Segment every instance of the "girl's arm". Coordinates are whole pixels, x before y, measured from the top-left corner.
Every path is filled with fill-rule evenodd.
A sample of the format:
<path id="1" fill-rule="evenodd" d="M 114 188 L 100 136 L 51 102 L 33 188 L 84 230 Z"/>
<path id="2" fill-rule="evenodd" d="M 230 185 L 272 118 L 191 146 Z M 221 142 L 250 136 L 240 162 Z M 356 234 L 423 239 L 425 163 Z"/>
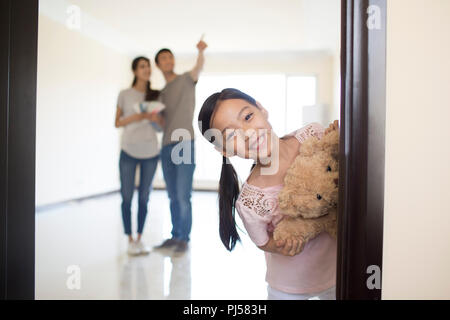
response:
<path id="1" fill-rule="evenodd" d="M 273 235 L 270 235 L 269 240 L 266 244 L 262 246 L 259 246 L 257 247 L 266 252 L 276 253 L 279 253 L 279 249 L 276 245 L 276 243 L 272 236 Z"/>
<path id="2" fill-rule="evenodd" d="M 134 114 L 125 118 L 121 118 L 123 114 L 122 109 L 118 107 L 117 108 L 115 122 L 115 127 L 117 128 L 128 125 L 129 124 L 133 122 L 141 121 L 143 118 L 143 114 Z"/>
<path id="3" fill-rule="evenodd" d="M 286 242 L 282 241 L 275 241 L 272 234 L 269 235 L 269 240 L 266 244 L 262 246 L 257 246 L 262 250 L 268 252 L 281 254 L 287 256 L 293 256 L 300 253 L 302 251 L 303 247 L 302 243 L 300 240 L 296 239 L 291 239 Z"/>
<path id="4" fill-rule="evenodd" d="M 286 241 L 280 240 L 276 242 L 273 238 L 273 233 L 268 230 L 267 221 L 262 219 L 252 211 L 252 209 L 242 205 L 240 201 L 237 201 L 235 205 L 238 213 L 250 238 L 257 247 L 264 251 L 268 252 L 281 254 L 287 256 L 292 256 L 301 252 L 303 248 L 303 243 L 298 239 L 292 238 Z"/>

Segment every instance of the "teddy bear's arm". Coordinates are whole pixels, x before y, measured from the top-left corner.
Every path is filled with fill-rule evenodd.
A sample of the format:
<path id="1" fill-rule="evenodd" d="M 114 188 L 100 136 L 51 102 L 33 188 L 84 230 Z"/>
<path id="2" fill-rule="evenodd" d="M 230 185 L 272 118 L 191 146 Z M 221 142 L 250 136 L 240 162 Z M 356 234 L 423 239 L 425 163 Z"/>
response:
<path id="1" fill-rule="evenodd" d="M 318 219 L 310 219 L 296 218 L 286 217 L 278 223 L 274 231 L 273 235 L 275 241 L 282 240 L 287 240 L 291 238 L 295 238 L 300 239 L 305 242 L 313 238 L 323 231 L 321 224 L 314 220 L 320 220 Z"/>
<path id="2" fill-rule="evenodd" d="M 278 223 L 274 231 L 273 235 L 274 241 L 293 239 L 298 239 L 306 244 L 310 240 L 314 238 L 325 231 L 336 238 L 336 212 L 334 211 L 326 215 L 319 218 L 309 219 L 285 217 Z"/>

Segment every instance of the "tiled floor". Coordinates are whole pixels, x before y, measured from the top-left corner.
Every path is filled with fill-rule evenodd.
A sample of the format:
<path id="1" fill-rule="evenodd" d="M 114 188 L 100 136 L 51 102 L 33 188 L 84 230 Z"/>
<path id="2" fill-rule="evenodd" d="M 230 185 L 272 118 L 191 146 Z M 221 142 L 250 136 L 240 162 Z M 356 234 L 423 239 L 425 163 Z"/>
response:
<path id="1" fill-rule="evenodd" d="M 266 299 L 265 264 L 263 252 L 256 247 L 243 232 L 240 233 L 243 240 L 232 253 L 227 252 L 220 241 L 218 233 L 217 193 L 209 192 L 194 192 L 192 196 L 193 216 L 193 226 L 189 251 L 180 257 L 174 257 L 171 251 L 162 252 L 152 251 L 148 256 L 130 257 L 126 254 L 127 241 L 123 233 L 120 209 L 120 194 L 114 194 L 100 198 L 73 203 L 38 212 L 36 222 L 36 299 Z M 153 190 L 150 197 L 149 208 L 143 239 L 148 246 L 153 247 L 171 234 L 169 203 L 166 191 Z M 137 199 L 136 193 L 133 204 L 133 229 L 135 231 Z M 79 279 L 80 289 L 73 288 L 74 279 Z"/>

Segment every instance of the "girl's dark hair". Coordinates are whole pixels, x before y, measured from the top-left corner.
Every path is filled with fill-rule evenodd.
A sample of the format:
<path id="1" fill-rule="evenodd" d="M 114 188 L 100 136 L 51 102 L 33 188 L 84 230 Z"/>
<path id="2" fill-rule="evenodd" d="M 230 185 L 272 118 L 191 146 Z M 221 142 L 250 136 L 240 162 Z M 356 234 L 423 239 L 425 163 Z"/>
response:
<path id="1" fill-rule="evenodd" d="M 145 101 L 153 101 L 158 99 L 160 92 L 161 91 L 151 89 L 151 83 L 149 80 L 147 86 L 146 90 L 146 94 Z M 132 63 L 132 71 L 136 71 L 138 64 L 140 60 L 143 60 L 149 63 L 150 66 L 150 60 L 145 57 L 141 56 L 136 58 L 135 58 Z M 132 83 L 132 87 L 136 84 L 137 80 L 137 79 L 136 75 Z"/>
<path id="2" fill-rule="evenodd" d="M 236 228 L 235 215 L 235 204 L 240 192 L 238 177 L 231 163 L 227 163 L 227 158 L 223 155 L 222 169 L 219 184 L 219 232 L 221 240 L 227 250 L 232 251 L 237 241 L 241 241 Z M 199 128 L 205 138 L 205 134 L 211 125 L 211 118 L 215 110 L 221 101 L 232 99 L 241 99 L 246 101 L 252 105 L 258 107 L 254 98 L 234 88 L 228 88 L 213 94 L 205 100 L 199 113 L 198 120 Z M 209 142 L 214 143 L 214 137 L 207 138 Z"/>

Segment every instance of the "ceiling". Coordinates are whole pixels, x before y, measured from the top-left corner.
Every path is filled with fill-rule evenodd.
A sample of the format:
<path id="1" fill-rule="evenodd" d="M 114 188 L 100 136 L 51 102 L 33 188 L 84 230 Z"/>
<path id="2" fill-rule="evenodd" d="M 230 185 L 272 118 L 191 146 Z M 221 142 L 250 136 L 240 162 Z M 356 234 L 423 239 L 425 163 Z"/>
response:
<path id="1" fill-rule="evenodd" d="M 62 23 L 67 16 L 67 7 L 72 4 L 81 8 L 82 28 L 92 36 L 119 48 L 131 55 L 139 53 L 154 52 L 162 47 L 168 47 L 179 54 L 196 52 L 195 45 L 202 35 L 205 34 L 205 41 L 209 44 L 208 52 L 255 52 L 278 51 L 327 51 L 336 52 L 339 47 L 340 25 L 340 0 L 229 0 L 225 1 L 211 0 L 157 0 L 40 0 L 41 14 L 45 14 Z"/>

